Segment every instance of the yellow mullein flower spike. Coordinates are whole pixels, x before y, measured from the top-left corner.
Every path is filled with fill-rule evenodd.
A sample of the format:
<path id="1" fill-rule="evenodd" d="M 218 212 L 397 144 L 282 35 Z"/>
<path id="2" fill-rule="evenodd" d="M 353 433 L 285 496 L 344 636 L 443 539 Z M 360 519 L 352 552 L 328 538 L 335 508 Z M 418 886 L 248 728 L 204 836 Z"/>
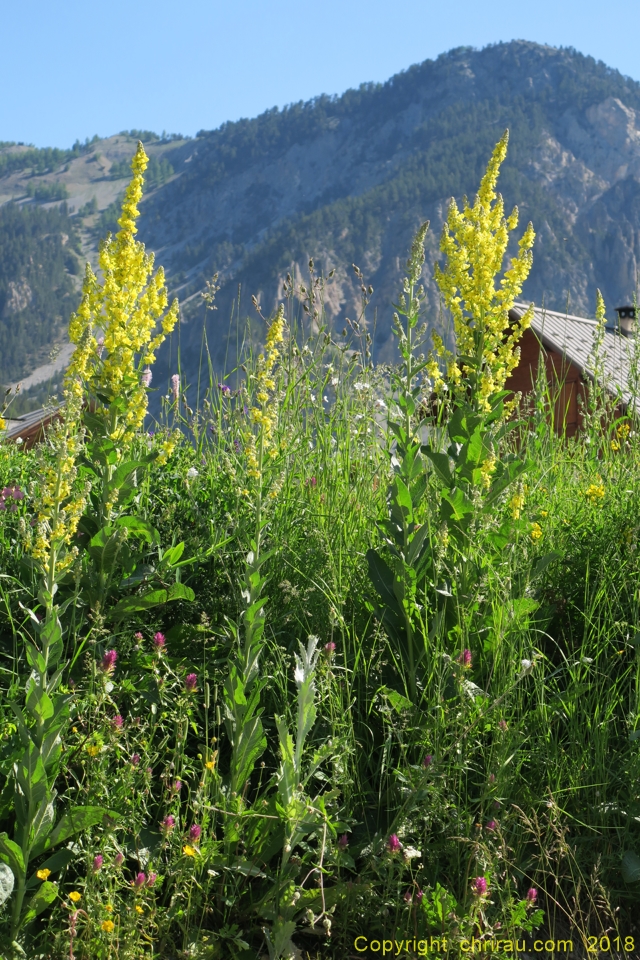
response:
<path id="1" fill-rule="evenodd" d="M 532 248 L 535 236 L 532 225 L 528 225 L 519 243 L 519 248 L 496 287 L 496 278 L 501 270 L 509 241 L 509 233 L 517 227 L 518 209 L 505 218 L 503 199 L 495 192 L 499 171 L 507 153 L 508 137 L 507 131 L 494 150 L 472 207 L 465 198 L 462 211 L 452 199 L 441 240 L 441 249 L 447 258 L 444 270 L 436 265 L 435 276 L 446 304 L 453 317 L 458 357 L 465 359 L 450 367 L 449 379 L 455 384 L 460 380 L 459 372 L 470 381 L 478 410 L 489 410 L 492 396 L 503 389 L 506 380 L 517 364 L 519 357 L 517 343 L 532 321 L 532 308 L 510 329 L 509 313 L 532 266 Z M 445 355 L 439 339 L 433 344 L 437 355 Z"/>
<path id="2" fill-rule="evenodd" d="M 65 378 L 65 395 L 83 399 L 86 390 L 93 398 L 100 394 L 111 398 L 122 397 L 125 401 L 125 412 L 118 417 L 110 432 L 111 438 L 120 444 L 129 442 L 144 420 L 147 409 L 147 391 L 141 380 L 141 371 L 155 361 L 155 353 L 178 321 L 178 304 L 176 299 L 167 309 L 168 299 L 163 269 L 159 268 L 154 275 L 154 258 L 135 237 L 139 215 L 138 205 L 142 197 L 145 170 L 149 161 L 140 142 L 132 162 L 132 179 L 126 191 L 118 224 L 120 228 L 115 236 L 110 235 L 100 244 L 99 263 L 103 279 L 101 284 L 88 264 L 86 269 L 81 302 L 70 323 L 70 337 L 76 348 Z"/>

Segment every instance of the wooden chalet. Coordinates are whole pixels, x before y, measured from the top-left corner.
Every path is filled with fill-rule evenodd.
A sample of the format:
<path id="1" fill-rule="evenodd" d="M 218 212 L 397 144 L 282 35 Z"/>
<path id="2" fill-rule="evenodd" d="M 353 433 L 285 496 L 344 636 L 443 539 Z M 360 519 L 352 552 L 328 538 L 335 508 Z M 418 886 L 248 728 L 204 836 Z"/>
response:
<path id="1" fill-rule="evenodd" d="M 0 431 L 0 438 L 24 445 L 24 449 L 28 449 L 42 440 L 47 426 L 59 416 L 59 407 L 49 407 L 36 410 L 14 418 L 4 415 L 6 426 L 4 430 Z"/>
<path id="2" fill-rule="evenodd" d="M 581 416 L 579 397 L 585 398 L 585 385 L 594 378 L 593 355 L 596 321 L 534 306 L 534 315 L 531 325 L 520 341 L 521 355 L 519 364 L 504 386 L 511 391 L 520 392 L 525 400 L 531 395 L 541 362 L 544 366 L 551 394 L 555 397 L 554 425 L 570 437 L 579 429 Z M 640 398 L 632 396 L 631 386 L 635 364 L 640 361 L 640 343 L 635 336 L 635 307 L 619 307 L 617 324 L 605 328 L 601 353 L 604 387 L 618 402 L 618 408 L 621 415 L 633 402 L 636 412 L 640 414 Z M 509 315 L 514 322 L 522 317 L 529 305 L 517 303 Z"/>

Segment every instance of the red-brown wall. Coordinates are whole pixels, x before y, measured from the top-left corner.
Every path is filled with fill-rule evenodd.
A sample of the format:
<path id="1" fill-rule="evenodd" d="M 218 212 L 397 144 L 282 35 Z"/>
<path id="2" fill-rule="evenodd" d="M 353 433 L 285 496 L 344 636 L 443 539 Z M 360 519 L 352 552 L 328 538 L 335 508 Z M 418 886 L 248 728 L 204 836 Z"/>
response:
<path id="1" fill-rule="evenodd" d="M 549 390 L 549 398 L 554 401 L 554 427 L 559 432 L 566 432 L 566 436 L 572 436 L 580 426 L 580 410 L 577 397 L 584 396 L 584 383 L 581 370 L 555 350 L 543 347 L 533 330 L 527 329 L 520 342 L 521 355 L 519 364 L 505 384 L 506 389 L 522 394 L 523 401 L 522 405 L 524 414 L 528 406 L 526 398 L 531 395 L 533 384 L 537 377 L 541 356 L 543 361 Z"/>

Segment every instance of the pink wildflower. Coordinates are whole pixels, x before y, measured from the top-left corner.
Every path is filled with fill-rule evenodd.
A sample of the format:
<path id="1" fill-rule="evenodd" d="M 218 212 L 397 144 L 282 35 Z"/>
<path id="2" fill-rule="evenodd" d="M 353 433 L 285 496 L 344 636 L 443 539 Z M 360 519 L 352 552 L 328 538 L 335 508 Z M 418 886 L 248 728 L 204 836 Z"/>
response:
<path id="1" fill-rule="evenodd" d="M 152 370 L 147 366 L 141 375 L 141 383 L 143 387 L 148 388 L 150 387 L 152 380 Z"/>
<path id="2" fill-rule="evenodd" d="M 336 645 L 334 641 L 329 641 L 324 645 L 324 649 L 325 655 L 329 658 L 332 656 L 336 649 Z"/>
<path id="3" fill-rule="evenodd" d="M 166 639 L 164 633 L 158 632 L 154 635 L 153 642 L 156 652 L 161 653 L 165 647 L 166 643 Z"/>
<path id="4" fill-rule="evenodd" d="M 131 757 L 130 763 L 131 761 L 131 763 L 134 767 L 138 765 L 141 759 L 139 754 L 138 753 L 134 753 Z"/>
<path id="5" fill-rule="evenodd" d="M 473 893 L 477 896 L 481 897 L 486 895 L 488 887 L 486 879 L 481 876 L 480 877 L 476 877 L 472 883 L 472 887 Z"/>
<path id="6" fill-rule="evenodd" d="M 185 689 L 188 694 L 195 692 L 197 685 L 197 676 L 195 673 L 191 673 L 186 676 L 185 683 Z"/>
<path id="7" fill-rule="evenodd" d="M 120 714 L 116 714 L 113 718 L 111 722 L 113 728 L 117 731 L 122 729 L 124 724 L 123 718 Z"/>
<path id="8" fill-rule="evenodd" d="M 100 870 L 103 865 L 104 861 L 104 857 L 99 854 L 94 857 L 92 868 L 94 873 L 96 873 Z"/>
<path id="9" fill-rule="evenodd" d="M 146 884 L 147 887 L 152 887 L 155 883 L 157 879 L 157 873 L 150 873 Z"/>
<path id="10" fill-rule="evenodd" d="M 525 898 L 528 906 L 533 906 L 537 900 L 538 892 L 536 888 L 530 888 L 527 893 Z"/>
<path id="11" fill-rule="evenodd" d="M 485 829 L 491 832 L 495 831 L 497 828 L 497 824 L 495 820 L 491 819 L 487 823 L 486 822 Z"/>
<path id="12" fill-rule="evenodd" d="M 458 662 L 462 664 L 465 669 L 470 669 L 472 665 L 472 655 L 470 649 L 464 649 L 458 657 Z"/>
<path id="13" fill-rule="evenodd" d="M 144 886 L 146 882 L 146 876 L 144 872 L 139 872 L 136 877 L 132 884 L 134 889 L 138 890 Z"/>
<path id="14" fill-rule="evenodd" d="M 202 831 L 200 826 L 198 824 L 194 824 L 190 827 L 189 834 L 189 839 L 195 842 L 199 840 Z"/>
<path id="15" fill-rule="evenodd" d="M 115 668 L 117 657 L 117 650 L 109 650 L 104 653 L 101 663 L 101 668 L 104 673 L 112 673 Z"/>
<path id="16" fill-rule="evenodd" d="M 121 866 L 124 861 L 124 856 L 121 852 L 117 853 L 114 859 L 114 863 L 117 867 Z"/>
<path id="17" fill-rule="evenodd" d="M 395 854 L 401 850 L 402 846 L 396 834 L 391 834 L 387 842 L 387 849 L 391 854 Z"/>
<path id="18" fill-rule="evenodd" d="M 161 821 L 161 826 L 162 832 L 166 834 L 170 833 L 174 829 L 175 825 L 175 819 L 172 815 L 168 815 Z"/>
<path id="19" fill-rule="evenodd" d="M 429 754 L 427 754 L 424 759 L 423 762 L 423 768 L 427 768 L 432 764 L 433 760 L 433 756 Z"/>
<path id="20" fill-rule="evenodd" d="M 174 374 L 171 378 L 171 387 L 174 399 L 176 402 L 179 398 L 180 384 L 180 378 L 178 374 Z"/>
<path id="21" fill-rule="evenodd" d="M 349 844 L 348 835 L 343 833 L 338 840 L 338 847 L 340 851 L 345 851 Z"/>

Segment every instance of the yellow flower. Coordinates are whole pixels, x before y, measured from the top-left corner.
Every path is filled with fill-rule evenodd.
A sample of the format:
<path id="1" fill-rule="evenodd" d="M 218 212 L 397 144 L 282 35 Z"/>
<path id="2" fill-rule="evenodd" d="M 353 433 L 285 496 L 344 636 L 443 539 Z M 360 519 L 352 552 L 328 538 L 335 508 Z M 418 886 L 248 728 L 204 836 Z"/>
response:
<path id="1" fill-rule="evenodd" d="M 543 532 L 541 527 L 537 522 L 533 522 L 531 527 L 530 534 L 531 537 L 534 542 L 538 541 L 543 535 Z"/>
<path id="2" fill-rule="evenodd" d="M 205 763 L 206 770 L 213 771 L 215 767 L 215 762 L 214 760 L 210 760 Z"/>
<path id="3" fill-rule="evenodd" d="M 0 430 L 4 430 L 6 426 L 6 422 L 5 419 L 0 416 Z"/>
<path id="4" fill-rule="evenodd" d="M 250 419 L 258 428 L 258 444 L 254 431 L 245 431 L 244 438 L 245 455 L 247 464 L 247 476 L 260 481 L 262 474 L 262 463 L 265 455 L 275 456 L 276 452 L 273 448 L 273 434 L 278 421 L 278 408 L 272 395 L 275 390 L 274 369 L 280 355 L 277 345 L 283 342 L 285 324 L 284 309 L 281 304 L 268 330 L 265 345 L 265 352 L 259 355 L 254 376 L 255 384 L 255 397 L 260 406 L 254 406 L 249 410 Z"/>
<path id="5" fill-rule="evenodd" d="M 548 511 L 544 510 L 541 510 L 540 513 L 541 517 L 546 518 L 548 515 Z"/>
<path id="6" fill-rule="evenodd" d="M 491 475 L 495 472 L 497 460 L 495 456 L 490 455 L 479 468 L 481 473 L 483 486 L 488 490 L 491 485 Z"/>
<path id="7" fill-rule="evenodd" d="M 135 909 L 138 914 L 143 914 L 144 910 L 143 911 L 143 907 L 138 904 L 136 904 Z"/>
<path id="8" fill-rule="evenodd" d="M 69 898 L 73 903 L 77 903 L 81 900 L 81 896 L 82 896 L 79 892 L 75 891 L 71 891 L 69 894 Z"/>
<path id="9" fill-rule="evenodd" d="M 519 210 L 514 209 L 509 218 L 505 217 L 503 200 L 495 191 L 500 167 L 507 153 L 508 135 L 507 131 L 494 150 L 472 207 L 465 198 L 462 212 L 452 200 L 443 231 L 440 248 L 446 257 L 445 269 L 435 266 L 435 277 L 447 306 L 453 316 L 457 355 L 465 360 L 459 365 L 462 376 L 469 379 L 477 406 L 482 410 L 489 410 L 491 396 L 503 389 L 507 378 L 517 365 L 519 358 L 518 341 L 531 322 L 533 314 L 532 307 L 515 324 L 510 325 L 509 312 L 520 293 L 532 265 L 532 248 L 535 237 L 532 225 L 528 225 L 519 243 L 519 251 L 511 260 L 497 287 L 495 282 L 507 250 L 510 232 L 517 227 Z M 454 384 L 458 377 L 457 372 L 452 378 Z"/>
<path id="10" fill-rule="evenodd" d="M 584 495 L 593 503 L 605 496 L 605 487 L 601 480 L 599 484 L 591 484 Z"/>
<path id="11" fill-rule="evenodd" d="M 509 502 L 509 505 L 511 512 L 512 519 L 516 520 L 520 518 L 521 512 L 525 502 L 524 492 L 521 490 L 514 494 Z"/>
<path id="12" fill-rule="evenodd" d="M 115 925 L 113 921 L 108 919 L 101 923 L 101 930 L 107 933 L 112 933 L 115 928 Z"/>
<path id="13" fill-rule="evenodd" d="M 195 857 L 197 853 L 196 849 L 192 846 L 187 844 L 183 846 L 183 855 L 191 857 Z"/>
<path id="14" fill-rule="evenodd" d="M 37 878 L 44 881 L 47 880 L 51 873 L 51 870 L 45 868 L 38 870 L 36 874 Z"/>
<path id="15" fill-rule="evenodd" d="M 99 745 L 94 744 L 92 745 L 87 745 L 86 751 L 89 756 L 93 758 L 99 754 L 101 749 Z"/>
<path id="16" fill-rule="evenodd" d="M 113 912 L 113 906 L 110 904 L 106 904 L 104 908 L 106 911 L 110 913 Z"/>
<path id="17" fill-rule="evenodd" d="M 617 427 L 616 432 L 618 436 L 622 439 L 626 439 L 629 435 L 630 431 L 630 425 L 627 423 L 622 423 Z"/>
<path id="18" fill-rule="evenodd" d="M 109 425 L 109 433 L 117 446 L 129 441 L 143 421 L 147 410 L 147 390 L 142 380 L 142 370 L 154 363 L 155 353 L 178 320 L 178 303 L 175 299 L 167 311 L 168 298 L 162 267 L 154 273 L 154 256 L 146 252 L 143 244 L 135 240 L 138 205 L 142 197 L 145 170 L 149 161 L 140 142 L 132 162 L 132 179 L 126 191 L 118 224 L 120 229 L 115 236 L 110 235 L 100 244 L 99 261 L 102 283 L 87 263 L 80 306 L 71 318 L 69 330 L 71 341 L 76 347 L 65 377 L 65 397 L 82 401 L 86 389 L 94 399 L 98 393 L 111 399 L 120 398 L 125 401 L 124 409 Z M 107 413 L 99 406 L 96 413 Z M 102 336 L 99 344 L 97 336 L 100 332 Z"/>
<path id="19" fill-rule="evenodd" d="M 620 443 L 616 440 L 615 439 L 611 441 L 611 450 L 616 451 L 620 450 Z"/>

